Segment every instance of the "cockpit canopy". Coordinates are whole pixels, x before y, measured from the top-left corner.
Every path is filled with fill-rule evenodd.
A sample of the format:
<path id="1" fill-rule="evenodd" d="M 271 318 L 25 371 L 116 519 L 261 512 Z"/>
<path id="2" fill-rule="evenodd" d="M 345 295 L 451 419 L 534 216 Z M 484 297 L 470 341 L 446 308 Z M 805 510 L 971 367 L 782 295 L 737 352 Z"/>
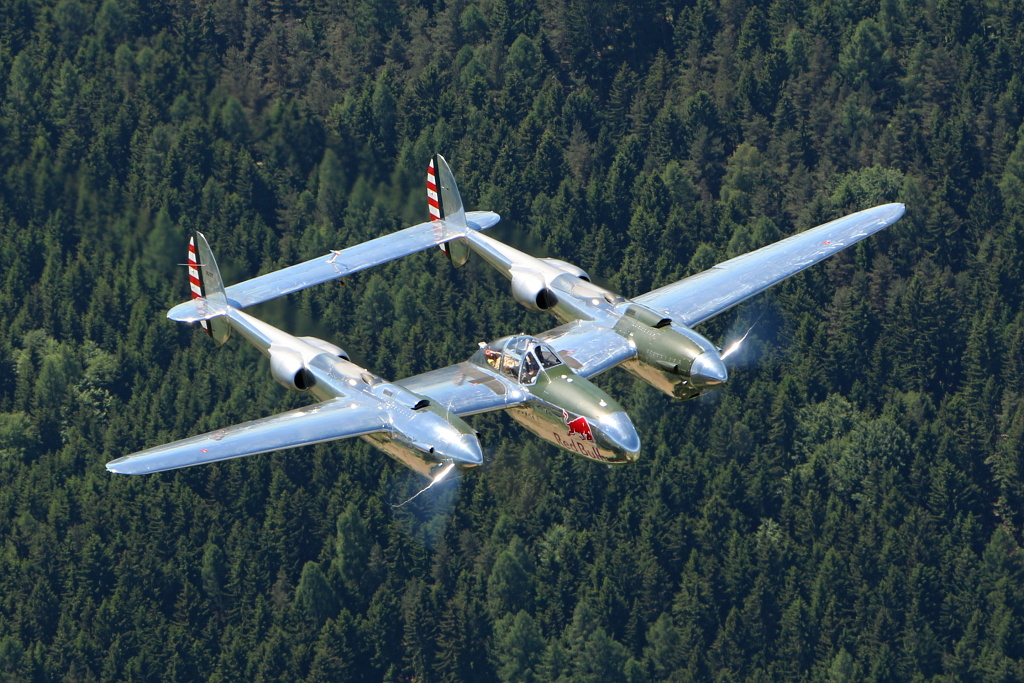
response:
<path id="1" fill-rule="evenodd" d="M 524 385 L 529 385 L 535 383 L 539 372 L 560 366 L 563 362 L 551 346 L 532 336 L 521 335 L 500 339 L 485 345 L 471 359 L 481 365 L 485 364 L 505 376 Z"/>

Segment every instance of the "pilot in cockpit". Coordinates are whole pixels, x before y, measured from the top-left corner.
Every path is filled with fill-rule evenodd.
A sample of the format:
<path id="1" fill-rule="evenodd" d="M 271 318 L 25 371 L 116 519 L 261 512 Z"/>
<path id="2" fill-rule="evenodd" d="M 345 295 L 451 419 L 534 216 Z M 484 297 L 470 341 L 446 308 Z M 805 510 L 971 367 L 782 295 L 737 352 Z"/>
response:
<path id="1" fill-rule="evenodd" d="M 533 384 L 541 370 L 547 370 L 561 365 L 564 363 L 551 346 L 527 335 L 499 340 L 488 344 L 480 343 L 480 355 L 475 357 L 477 362 L 486 364 L 506 377 L 524 384 Z"/>
<path id="2" fill-rule="evenodd" d="M 555 352 L 550 347 L 543 344 L 539 344 L 535 346 L 534 350 L 538 357 L 542 366 L 547 369 L 563 364 L 561 360 Z"/>
<path id="3" fill-rule="evenodd" d="M 501 371 L 512 379 L 517 379 L 518 377 L 520 365 L 520 359 L 506 350 L 501 362 Z"/>
<path id="4" fill-rule="evenodd" d="M 540 368 L 532 352 L 531 353 L 527 353 L 523 360 L 522 371 L 520 379 L 522 384 L 532 384 L 535 380 Z"/>

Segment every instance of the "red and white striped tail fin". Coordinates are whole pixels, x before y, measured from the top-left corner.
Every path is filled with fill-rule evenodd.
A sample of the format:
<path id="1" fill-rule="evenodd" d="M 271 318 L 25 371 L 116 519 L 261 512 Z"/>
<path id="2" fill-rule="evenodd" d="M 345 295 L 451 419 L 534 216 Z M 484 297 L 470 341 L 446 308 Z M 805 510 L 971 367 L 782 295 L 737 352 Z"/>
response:
<path id="1" fill-rule="evenodd" d="M 438 220 L 442 219 L 442 215 L 435 171 L 435 162 L 432 157 L 428 166 L 427 177 L 427 195 L 428 209 L 432 220 Z"/>
<path id="2" fill-rule="evenodd" d="M 438 154 L 430 160 L 427 173 L 427 202 L 431 220 L 443 220 L 450 227 L 467 229 L 466 215 L 454 177 L 444 158 Z M 464 239 L 460 238 L 439 245 L 454 267 L 460 267 L 467 261 L 470 251 Z"/>
<path id="3" fill-rule="evenodd" d="M 432 157 L 428 166 L 426 185 L 427 189 L 427 197 L 428 209 L 431 220 L 440 220 L 443 218 L 437 184 L 435 169 L 435 161 Z M 450 260 L 450 254 L 446 244 L 442 244 L 438 247 Z"/>
<path id="4" fill-rule="evenodd" d="M 229 307 L 223 282 L 215 258 L 203 234 L 196 231 L 190 238 L 187 263 L 192 300 L 203 299 L 199 303 L 217 313 L 199 321 L 202 327 L 218 345 L 224 344 L 230 336 L 231 327 L 224 317 Z"/>
<path id="5" fill-rule="evenodd" d="M 191 235 L 189 240 L 187 265 L 188 269 L 189 282 L 192 295 L 192 299 L 202 298 L 204 295 L 201 283 L 195 241 L 195 236 Z M 204 330 L 212 336 L 212 333 L 206 320 L 201 320 L 200 323 Z"/>

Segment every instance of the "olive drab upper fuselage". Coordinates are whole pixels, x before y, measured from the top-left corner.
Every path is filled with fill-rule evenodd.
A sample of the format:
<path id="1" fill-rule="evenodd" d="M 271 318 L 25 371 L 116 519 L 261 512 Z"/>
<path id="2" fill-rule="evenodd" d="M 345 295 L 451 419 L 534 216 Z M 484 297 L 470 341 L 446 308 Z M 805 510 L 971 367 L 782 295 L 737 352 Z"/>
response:
<path id="1" fill-rule="evenodd" d="M 623 464 L 636 460 L 640 447 L 639 438 L 627 414 L 619 403 L 590 381 L 577 375 L 559 356 L 551 346 L 532 336 L 520 335 L 500 339 L 482 346 L 469 361 L 512 386 L 511 390 L 527 396 L 506 409 L 511 416 L 536 435 L 564 449 L 593 460 L 610 464 Z"/>

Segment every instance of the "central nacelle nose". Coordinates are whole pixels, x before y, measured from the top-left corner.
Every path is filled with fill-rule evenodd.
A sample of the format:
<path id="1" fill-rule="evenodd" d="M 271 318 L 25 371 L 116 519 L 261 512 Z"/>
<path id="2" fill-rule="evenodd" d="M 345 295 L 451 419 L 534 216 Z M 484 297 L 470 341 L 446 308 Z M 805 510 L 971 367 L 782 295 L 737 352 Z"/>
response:
<path id="1" fill-rule="evenodd" d="M 690 370 L 690 380 L 696 386 L 704 388 L 715 388 L 728 380 L 728 371 L 719 354 L 715 351 L 707 351 L 699 356 L 694 360 Z"/>
<path id="2" fill-rule="evenodd" d="M 637 459 L 641 446 L 640 438 L 628 414 L 623 411 L 618 411 L 606 415 L 596 420 L 593 426 L 599 443 L 621 455 L 628 462 L 633 462 Z"/>
<path id="3" fill-rule="evenodd" d="M 483 461 L 482 450 L 478 439 L 475 435 L 467 434 L 460 434 L 459 436 L 440 447 L 436 448 L 435 453 L 454 462 L 461 468 L 468 468 L 480 465 Z"/>

